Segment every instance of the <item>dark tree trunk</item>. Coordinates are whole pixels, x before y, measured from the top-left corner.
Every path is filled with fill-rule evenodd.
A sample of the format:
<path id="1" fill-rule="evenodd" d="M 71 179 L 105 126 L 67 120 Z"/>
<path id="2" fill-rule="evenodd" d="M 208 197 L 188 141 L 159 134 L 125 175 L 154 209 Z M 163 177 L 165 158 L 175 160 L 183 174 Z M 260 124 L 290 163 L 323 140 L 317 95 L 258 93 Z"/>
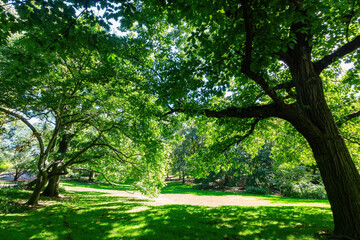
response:
<path id="1" fill-rule="evenodd" d="M 310 56 L 311 49 L 299 45 L 292 53 L 293 57 L 290 63 L 290 68 L 295 84 L 297 96 L 297 104 L 294 104 L 292 110 L 284 111 L 284 118 L 290 122 L 307 140 L 312 150 L 324 183 L 333 214 L 335 227 L 334 232 L 337 235 L 344 236 L 356 239 L 360 239 L 360 176 L 353 161 L 339 129 L 326 102 L 323 90 L 322 81 L 315 69 L 311 61 Z M 301 38 L 298 38 L 299 44 L 301 44 Z"/>
<path id="2" fill-rule="evenodd" d="M 38 205 L 38 203 L 42 189 L 47 183 L 48 180 L 43 178 L 42 175 L 38 180 L 34 190 L 30 198 L 27 202 L 26 204 L 29 205 Z"/>
<path id="3" fill-rule="evenodd" d="M 13 181 L 16 181 L 20 178 L 21 174 L 21 170 L 15 170 L 15 173 Z"/>
<path id="4" fill-rule="evenodd" d="M 43 196 L 50 197 L 59 197 L 59 189 L 60 175 L 57 175 L 50 179 L 49 180 L 47 186 L 41 195 Z"/>
<path id="5" fill-rule="evenodd" d="M 182 171 L 182 184 L 185 184 L 185 173 L 186 172 Z"/>
<path id="6" fill-rule="evenodd" d="M 48 184 L 44 191 L 41 195 L 48 197 L 59 197 L 59 184 L 61 176 L 61 174 L 63 174 L 58 166 L 61 165 L 62 159 L 58 159 L 53 165 L 49 174 L 49 177 Z M 66 153 L 68 149 L 68 145 L 70 141 L 73 137 L 75 135 L 69 134 L 63 134 L 60 142 L 59 143 L 59 148 L 57 152 L 57 153 L 61 154 L 65 154 Z"/>
<path id="7" fill-rule="evenodd" d="M 312 149 L 324 183 L 333 214 L 335 227 L 334 233 L 339 235 L 348 236 L 356 239 L 360 239 L 360 176 L 344 142 L 340 134 L 337 135 L 330 138 L 326 137 L 312 140 L 309 142 Z"/>
<path id="8" fill-rule="evenodd" d="M 91 182 L 95 181 L 94 180 L 94 173 L 95 175 L 94 171 L 90 171 L 89 173 L 89 177 L 88 181 Z"/>
<path id="9" fill-rule="evenodd" d="M 322 125 L 322 130 L 312 128 L 312 126 L 298 125 L 299 120 L 294 125 L 303 135 L 307 140 L 312 150 L 325 186 L 333 214 L 335 227 L 334 232 L 336 235 L 345 236 L 356 239 L 360 239 L 360 176 L 353 161 L 342 136 L 337 128 L 333 119 L 323 115 L 324 120 L 330 123 L 326 125 Z"/>

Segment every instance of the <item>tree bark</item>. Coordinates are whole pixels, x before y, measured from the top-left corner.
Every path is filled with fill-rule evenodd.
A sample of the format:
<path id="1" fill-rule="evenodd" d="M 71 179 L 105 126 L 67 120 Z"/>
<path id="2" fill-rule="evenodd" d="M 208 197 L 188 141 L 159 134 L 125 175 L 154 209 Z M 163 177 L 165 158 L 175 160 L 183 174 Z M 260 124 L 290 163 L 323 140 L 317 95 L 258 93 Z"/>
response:
<path id="1" fill-rule="evenodd" d="M 51 172 L 47 174 L 49 174 L 49 177 L 48 184 L 44 191 L 41 195 L 48 197 L 59 197 L 59 184 L 61 177 L 62 174 L 59 167 L 57 166 L 62 163 L 62 159 L 60 158 L 55 161 L 53 167 L 52 165 Z M 57 152 L 60 154 L 64 154 L 68 151 L 68 147 L 69 143 L 73 137 L 75 135 L 69 134 L 63 134 L 60 142 L 59 143 L 59 148 Z"/>
<path id="2" fill-rule="evenodd" d="M 16 181 L 20 178 L 21 174 L 21 170 L 17 170 L 16 168 L 13 181 Z"/>
<path id="3" fill-rule="evenodd" d="M 185 173 L 183 169 L 182 174 L 182 184 L 185 184 Z"/>
<path id="4" fill-rule="evenodd" d="M 360 176 L 353 161 L 340 131 L 326 102 L 323 90 L 322 81 L 319 75 L 316 71 L 310 57 L 311 49 L 299 46 L 292 52 L 293 56 L 290 68 L 296 88 L 297 98 L 297 104 L 293 105 L 293 111 L 284 111 L 284 119 L 288 120 L 307 140 L 312 150 L 324 183 L 333 214 L 335 227 L 334 232 L 336 235 L 348 237 L 352 239 L 360 239 Z"/>
<path id="5" fill-rule="evenodd" d="M 59 197 L 59 184 L 61 177 L 60 175 L 57 175 L 50 179 L 49 180 L 47 186 L 41 195 L 43 196 L 50 197 Z"/>
<path id="6" fill-rule="evenodd" d="M 324 183 L 333 214 L 334 222 L 334 232 L 336 235 L 350 237 L 350 239 L 360 239 L 360 176 L 353 161 L 342 136 L 340 132 L 337 128 L 333 119 L 323 115 L 324 120 L 330 123 L 326 125 L 322 125 L 322 131 L 318 134 L 318 129 L 314 129 L 310 126 L 298 125 L 300 116 L 293 126 L 298 129 L 307 140 L 311 148 Z"/>
<path id="7" fill-rule="evenodd" d="M 26 205 L 38 205 L 39 197 L 40 199 L 40 194 L 42 190 L 43 187 L 47 184 L 48 180 L 42 176 L 41 176 L 37 182 L 37 183 L 33 192 L 30 198 L 26 203 Z"/>
<path id="8" fill-rule="evenodd" d="M 88 180 L 89 182 L 93 182 L 94 180 L 94 175 L 95 175 L 94 171 L 90 171 L 89 174 L 89 179 Z"/>
<path id="9" fill-rule="evenodd" d="M 355 239 L 360 239 L 360 177 L 355 165 L 341 136 L 341 134 L 330 138 L 325 137 L 309 141 L 310 145 L 312 149 L 324 183 L 333 214 L 335 227 L 334 229 L 334 233 L 339 235 L 348 236 Z"/>

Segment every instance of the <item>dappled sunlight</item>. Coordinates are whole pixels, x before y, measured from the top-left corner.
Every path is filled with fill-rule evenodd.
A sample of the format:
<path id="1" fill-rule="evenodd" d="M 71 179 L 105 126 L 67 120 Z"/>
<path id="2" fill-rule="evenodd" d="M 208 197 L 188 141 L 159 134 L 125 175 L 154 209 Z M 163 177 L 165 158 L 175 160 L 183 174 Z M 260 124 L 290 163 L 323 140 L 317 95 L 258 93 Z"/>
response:
<path id="1" fill-rule="evenodd" d="M 294 206 L 298 205 L 307 206 L 329 207 L 327 200 L 308 200 L 288 198 L 284 198 L 276 196 L 261 196 L 252 194 L 236 193 L 216 191 L 207 191 L 195 189 L 192 185 L 186 185 L 178 183 L 170 183 L 163 189 L 158 197 L 151 199 L 139 193 L 130 193 L 126 191 L 108 190 L 97 187 L 90 191 L 105 193 L 103 196 L 126 197 L 132 198 L 135 201 L 146 203 L 151 206 L 172 205 L 170 204 L 185 205 L 193 205 L 217 207 L 218 206 L 279 206 L 283 205 L 288 206 Z M 65 189 L 72 191 L 77 191 L 81 192 L 84 191 L 89 192 L 90 188 L 83 185 L 80 187 L 65 187 Z"/>
<path id="2" fill-rule="evenodd" d="M 0 215 L 1 226 L 0 233 L 0 239 L 14 240 L 29 239 L 84 239 L 84 235 L 88 239 L 119 239 L 123 238 L 140 239 L 281 239 L 315 239 L 314 234 L 323 231 L 330 231 L 333 227 L 331 210 L 327 207 L 291 206 L 259 206 L 255 207 L 229 206 L 214 207 L 191 205 L 172 205 L 152 206 L 140 199 L 135 198 L 97 195 L 91 191 L 86 194 L 82 192 L 65 192 L 65 196 L 72 196 L 66 199 L 52 200 L 53 204 L 36 208 L 24 209 L 20 212 Z M 227 196 L 231 197 L 245 197 L 243 196 Z M 227 197 L 225 196 L 212 196 L 216 197 Z"/>

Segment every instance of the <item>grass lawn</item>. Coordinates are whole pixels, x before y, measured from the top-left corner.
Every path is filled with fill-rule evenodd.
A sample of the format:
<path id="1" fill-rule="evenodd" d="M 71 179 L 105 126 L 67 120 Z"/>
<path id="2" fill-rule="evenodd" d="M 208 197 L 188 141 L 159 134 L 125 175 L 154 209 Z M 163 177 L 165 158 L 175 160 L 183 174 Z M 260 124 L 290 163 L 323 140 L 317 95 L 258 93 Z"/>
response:
<path id="1" fill-rule="evenodd" d="M 69 198 L 58 200 L 50 200 L 43 206 L 32 208 L 8 203 L 12 201 L 25 201 L 29 196 L 30 192 L 22 190 L 10 189 L 0 189 L 0 239 L 12 240 L 35 239 L 122 239 L 318 239 L 317 233 L 321 231 L 330 231 L 333 227 L 331 210 L 327 207 L 317 207 L 301 206 L 301 200 L 290 200 L 284 197 L 283 201 L 297 202 L 300 206 L 252 207 L 227 206 L 219 207 L 210 207 L 182 205 L 147 206 L 143 200 L 132 198 L 105 196 L 98 192 L 66 192 L 62 193 Z M 168 187 L 164 188 L 163 193 L 173 193 L 211 194 L 215 191 L 203 191 L 192 189 L 189 185 L 183 186 L 172 182 Z M 101 189 L 113 189 L 107 185 L 82 183 L 68 181 L 63 184 L 70 186 L 77 186 Z M 280 197 L 266 196 L 260 196 L 272 201 L 282 201 Z M 120 184 L 119 188 L 129 190 L 130 186 Z"/>

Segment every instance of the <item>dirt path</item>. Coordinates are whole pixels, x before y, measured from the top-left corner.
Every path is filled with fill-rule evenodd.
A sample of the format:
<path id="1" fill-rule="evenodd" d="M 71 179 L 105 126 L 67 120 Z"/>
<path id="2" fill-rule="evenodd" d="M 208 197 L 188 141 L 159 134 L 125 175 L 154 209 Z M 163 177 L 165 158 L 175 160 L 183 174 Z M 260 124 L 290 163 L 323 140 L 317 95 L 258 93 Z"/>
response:
<path id="1" fill-rule="evenodd" d="M 275 203 L 271 202 L 271 201 L 258 199 L 257 197 L 237 196 L 233 195 L 223 196 L 199 196 L 191 194 L 161 194 L 156 198 L 149 198 L 145 196 L 138 192 L 132 192 L 113 190 L 106 190 L 89 188 L 79 187 L 69 187 L 65 186 L 66 191 L 90 191 L 108 193 L 102 196 L 112 196 L 129 197 L 133 197 L 146 200 L 151 200 L 151 202 L 145 202 L 147 205 L 156 206 L 173 204 L 180 205 L 196 205 L 213 207 L 224 206 L 288 206 L 308 206 L 329 207 L 329 204 L 321 203 L 301 203 L 297 204 Z"/>

